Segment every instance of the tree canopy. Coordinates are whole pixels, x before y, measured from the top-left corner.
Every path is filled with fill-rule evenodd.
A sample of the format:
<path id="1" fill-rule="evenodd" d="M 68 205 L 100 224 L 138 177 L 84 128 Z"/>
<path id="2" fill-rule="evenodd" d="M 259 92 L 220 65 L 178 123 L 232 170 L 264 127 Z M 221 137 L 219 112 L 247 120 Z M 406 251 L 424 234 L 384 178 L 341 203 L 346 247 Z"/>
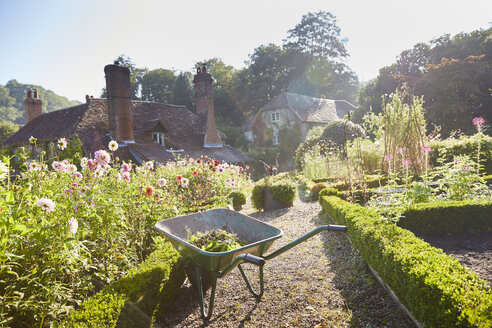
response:
<path id="1" fill-rule="evenodd" d="M 359 94 L 359 112 L 355 118 L 359 120 L 371 108 L 374 113 L 381 113 L 384 96 L 392 93 L 406 83 L 411 92 L 418 96 L 423 96 L 429 128 L 433 125 L 441 126 L 441 134 L 446 137 L 453 131 L 460 130 L 466 133 L 472 133 L 474 129 L 472 122 L 473 117 L 482 116 L 488 122 L 492 122 L 492 113 L 490 109 L 492 105 L 492 71 L 491 67 L 492 53 L 492 28 L 459 34 L 452 37 L 447 34 L 433 40 L 428 43 L 418 43 L 412 49 L 403 51 L 398 57 L 395 64 L 380 69 L 379 76 L 364 87 Z"/>

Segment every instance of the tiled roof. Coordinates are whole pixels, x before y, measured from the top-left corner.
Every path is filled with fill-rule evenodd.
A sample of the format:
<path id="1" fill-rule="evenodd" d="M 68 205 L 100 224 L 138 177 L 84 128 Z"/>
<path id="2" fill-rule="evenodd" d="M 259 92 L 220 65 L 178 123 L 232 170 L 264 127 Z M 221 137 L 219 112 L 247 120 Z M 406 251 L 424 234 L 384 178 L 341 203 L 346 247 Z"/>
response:
<path id="1" fill-rule="evenodd" d="M 40 115 L 34 119 L 8 138 L 3 141 L 0 145 L 14 145 L 27 142 L 31 136 L 36 137 L 38 141 L 69 136 L 73 134 L 76 128 L 87 109 L 87 104 L 82 104 L 76 106 L 58 110 Z"/>
<path id="2" fill-rule="evenodd" d="M 262 108 L 262 111 L 274 110 L 282 108 L 290 108 L 295 113 L 296 113 L 300 120 L 306 122 L 316 122 L 325 123 L 342 118 L 347 114 L 349 110 L 356 110 L 355 106 L 344 100 L 335 100 L 316 98 L 292 93 L 284 92 L 279 95 Z"/>
<path id="3" fill-rule="evenodd" d="M 231 163 L 247 162 L 252 160 L 237 150 L 229 146 L 218 148 L 203 148 L 205 130 L 206 114 L 198 116 L 181 106 L 143 101 L 132 101 L 132 109 L 134 125 L 135 143 L 118 149 L 115 155 L 122 160 L 140 162 L 144 160 L 152 160 L 164 163 L 174 158 L 173 153 L 167 151 L 164 147 L 152 142 L 150 132 L 161 124 L 165 130 L 166 147 L 185 150 L 180 155 L 194 158 L 204 155 Z M 82 142 L 84 153 L 89 156 L 99 149 L 106 149 L 110 140 L 108 129 L 108 120 L 107 99 L 90 98 L 87 103 L 80 105 L 44 114 L 37 117 L 13 135 L 1 143 L 2 146 L 21 144 L 27 142 L 32 135 L 40 141 L 72 136 L 77 135 Z"/>

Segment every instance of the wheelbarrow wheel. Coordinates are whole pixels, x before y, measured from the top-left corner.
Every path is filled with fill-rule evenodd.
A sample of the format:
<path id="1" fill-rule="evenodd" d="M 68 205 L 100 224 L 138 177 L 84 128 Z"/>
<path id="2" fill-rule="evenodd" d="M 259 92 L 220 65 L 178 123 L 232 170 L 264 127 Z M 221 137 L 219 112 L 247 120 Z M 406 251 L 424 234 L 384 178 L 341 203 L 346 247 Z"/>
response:
<path id="1" fill-rule="evenodd" d="M 187 275 L 188 279 L 193 287 L 197 290 L 198 290 L 198 280 L 196 274 L 196 264 L 190 261 L 187 261 L 184 265 L 185 271 Z M 209 289 L 211 288 L 212 282 L 212 277 L 210 273 L 200 267 L 200 274 L 202 286 L 202 290 L 204 293 Z"/>

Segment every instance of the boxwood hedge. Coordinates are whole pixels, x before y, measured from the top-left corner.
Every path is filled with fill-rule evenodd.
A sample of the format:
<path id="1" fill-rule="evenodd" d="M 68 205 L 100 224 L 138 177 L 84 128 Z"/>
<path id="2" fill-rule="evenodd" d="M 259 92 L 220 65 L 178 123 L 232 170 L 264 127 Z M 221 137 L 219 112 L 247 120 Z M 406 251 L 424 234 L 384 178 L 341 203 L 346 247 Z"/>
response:
<path id="1" fill-rule="evenodd" d="M 439 249 L 432 247 L 409 231 L 383 220 L 375 211 L 345 201 L 335 196 L 326 196 L 321 199 L 322 207 L 337 223 L 347 225 L 349 237 L 367 262 L 395 293 L 400 301 L 424 327 L 492 327 L 492 290 L 486 281 L 480 279 L 473 273 L 459 264 L 457 260 L 447 256 Z"/>
<path id="2" fill-rule="evenodd" d="M 160 243 L 155 251 L 142 263 L 130 271 L 128 275 L 111 284 L 95 295 L 84 302 L 79 310 L 73 311 L 61 327 L 75 327 L 79 328 L 100 327 L 125 327 L 146 328 L 151 327 L 154 314 L 158 310 L 171 302 L 178 293 L 185 278 L 185 274 L 182 265 L 179 254 L 169 243 Z"/>
<path id="3" fill-rule="evenodd" d="M 409 208 L 403 211 L 402 216 L 398 222 L 398 226 L 409 230 L 417 234 L 436 234 L 465 232 L 492 231 L 492 200 L 478 202 L 476 201 L 449 201 L 445 202 L 416 204 Z"/>

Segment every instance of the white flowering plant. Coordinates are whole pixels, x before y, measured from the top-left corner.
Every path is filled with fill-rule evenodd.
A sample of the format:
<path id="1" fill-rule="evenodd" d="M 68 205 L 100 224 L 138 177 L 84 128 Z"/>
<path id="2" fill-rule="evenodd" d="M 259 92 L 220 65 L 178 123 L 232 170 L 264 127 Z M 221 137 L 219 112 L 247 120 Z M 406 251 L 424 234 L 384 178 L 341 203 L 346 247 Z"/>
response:
<path id="1" fill-rule="evenodd" d="M 141 164 L 116 162 L 110 146 L 115 151 L 118 145 L 110 144 L 107 150 L 98 150 L 92 158 L 84 158 L 75 160 L 59 158 L 49 165 L 43 161 L 29 160 L 19 178 L 14 181 L 8 180 L 9 170 L 7 159 L 0 168 L 0 238 L 2 245 L 0 249 L 0 300 L 4 310 L 0 312 L 0 322 L 9 326 L 43 326 L 60 320 L 66 313 L 98 288 L 122 276 L 131 268 L 142 261 L 153 249 L 153 239 L 157 234 L 152 226 L 159 220 L 216 207 L 223 207 L 230 203 L 228 196 L 231 192 L 249 186 L 249 178 L 242 167 L 202 157 L 196 159 L 179 158 L 166 164 L 147 162 Z"/>

